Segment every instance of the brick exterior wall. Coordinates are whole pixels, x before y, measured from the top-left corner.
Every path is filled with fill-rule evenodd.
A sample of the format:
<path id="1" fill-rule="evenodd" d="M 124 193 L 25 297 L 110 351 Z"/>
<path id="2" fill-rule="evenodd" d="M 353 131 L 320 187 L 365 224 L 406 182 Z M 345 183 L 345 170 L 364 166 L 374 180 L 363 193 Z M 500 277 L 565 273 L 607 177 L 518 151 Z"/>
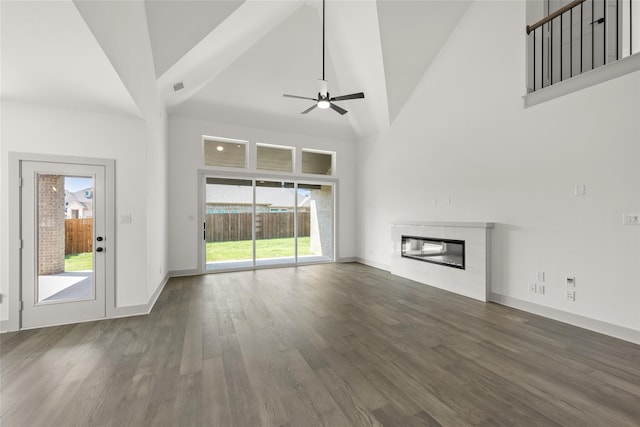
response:
<path id="1" fill-rule="evenodd" d="M 65 203 L 64 176 L 54 175 L 38 175 L 38 220 L 39 224 L 38 247 L 38 275 L 50 275 L 64 272 L 65 265 L 65 215 L 64 211 Z"/>

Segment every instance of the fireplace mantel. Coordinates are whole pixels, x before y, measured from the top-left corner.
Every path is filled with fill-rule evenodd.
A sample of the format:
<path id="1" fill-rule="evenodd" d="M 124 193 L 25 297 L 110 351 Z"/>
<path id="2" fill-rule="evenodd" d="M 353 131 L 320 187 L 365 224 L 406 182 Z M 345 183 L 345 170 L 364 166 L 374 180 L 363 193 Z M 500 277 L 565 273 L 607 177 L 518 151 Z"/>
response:
<path id="1" fill-rule="evenodd" d="M 468 222 L 457 221 L 453 222 L 435 221 L 399 221 L 392 223 L 392 226 L 401 227 L 449 227 L 472 228 L 494 228 L 494 222 Z"/>
<path id="2" fill-rule="evenodd" d="M 395 221 L 391 225 L 392 250 L 391 259 L 391 273 L 432 286 L 486 302 L 490 293 L 491 239 L 491 229 L 495 227 L 493 222 L 421 221 Z M 402 256 L 402 236 L 411 236 L 424 238 L 457 240 L 465 242 L 465 269 L 452 268 L 448 266 L 424 262 Z"/>

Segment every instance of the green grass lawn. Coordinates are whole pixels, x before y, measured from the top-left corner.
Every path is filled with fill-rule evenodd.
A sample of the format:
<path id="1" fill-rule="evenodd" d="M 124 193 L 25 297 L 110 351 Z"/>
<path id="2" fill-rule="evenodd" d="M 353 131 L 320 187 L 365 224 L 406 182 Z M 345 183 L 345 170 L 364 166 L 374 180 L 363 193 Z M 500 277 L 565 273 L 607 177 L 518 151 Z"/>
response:
<path id="1" fill-rule="evenodd" d="M 93 270 L 92 256 L 92 252 L 88 252 L 86 253 L 75 254 L 65 255 L 65 272 L 69 272 L 87 270 Z"/>
<path id="2" fill-rule="evenodd" d="M 245 240 L 243 241 L 217 242 L 208 242 L 206 245 L 206 262 L 239 260 L 252 258 L 252 240 Z M 269 239 L 256 241 L 256 258 L 260 259 L 265 258 L 272 258 L 294 256 L 294 238 L 281 238 L 279 239 Z M 91 251 L 86 253 L 74 254 L 65 256 L 65 271 L 69 272 L 87 270 L 93 270 Z M 300 237 L 298 240 L 298 256 L 310 255 L 314 255 L 310 249 L 310 237 Z"/>
<path id="3" fill-rule="evenodd" d="M 215 242 L 207 242 L 206 247 L 206 262 L 252 259 L 252 240 L 245 240 L 243 241 Z M 256 259 L 294 256 L 294 238 L 281 238 L 279 239 L 269 239 L 256 241 Z M 310 250 L 310 237 L 300 237 L 298 240 L 298 256 L 313 255 Z"/>

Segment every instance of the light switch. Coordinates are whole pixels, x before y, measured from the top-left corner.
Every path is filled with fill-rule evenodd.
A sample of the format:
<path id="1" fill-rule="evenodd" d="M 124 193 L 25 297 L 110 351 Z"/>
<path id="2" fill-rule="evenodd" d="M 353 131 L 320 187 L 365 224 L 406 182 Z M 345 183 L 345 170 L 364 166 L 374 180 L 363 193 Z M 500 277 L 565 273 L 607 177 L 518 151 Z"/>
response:
<path id="1" fill-rule="evenodd" d="M 120 217 L 120 224 L 130 224 L 132 221 L 132 217 L 130 213 L 128 214 L 121 214 Z"/>
<path id="2" fill-rule="evenodd" d="M 576 185 L 575 190 L 575 196 L 585 196 L 586 192 L 586 186 L 584 185 Z"/>

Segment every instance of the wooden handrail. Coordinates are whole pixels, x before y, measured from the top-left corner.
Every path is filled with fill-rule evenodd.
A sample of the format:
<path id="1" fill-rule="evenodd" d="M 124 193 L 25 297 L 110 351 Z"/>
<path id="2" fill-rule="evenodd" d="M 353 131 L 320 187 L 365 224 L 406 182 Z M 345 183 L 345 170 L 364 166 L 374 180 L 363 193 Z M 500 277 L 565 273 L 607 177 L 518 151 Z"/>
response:
<path id="1" fill-rule="evenodd" d="M 536 29 L 541 26 L 559 16 L 587 0 L 575 0 L 570 3 L 538 21 L 531 25 L 527 25 L 526 30 L 527 34 L 529 34 Z"/>

